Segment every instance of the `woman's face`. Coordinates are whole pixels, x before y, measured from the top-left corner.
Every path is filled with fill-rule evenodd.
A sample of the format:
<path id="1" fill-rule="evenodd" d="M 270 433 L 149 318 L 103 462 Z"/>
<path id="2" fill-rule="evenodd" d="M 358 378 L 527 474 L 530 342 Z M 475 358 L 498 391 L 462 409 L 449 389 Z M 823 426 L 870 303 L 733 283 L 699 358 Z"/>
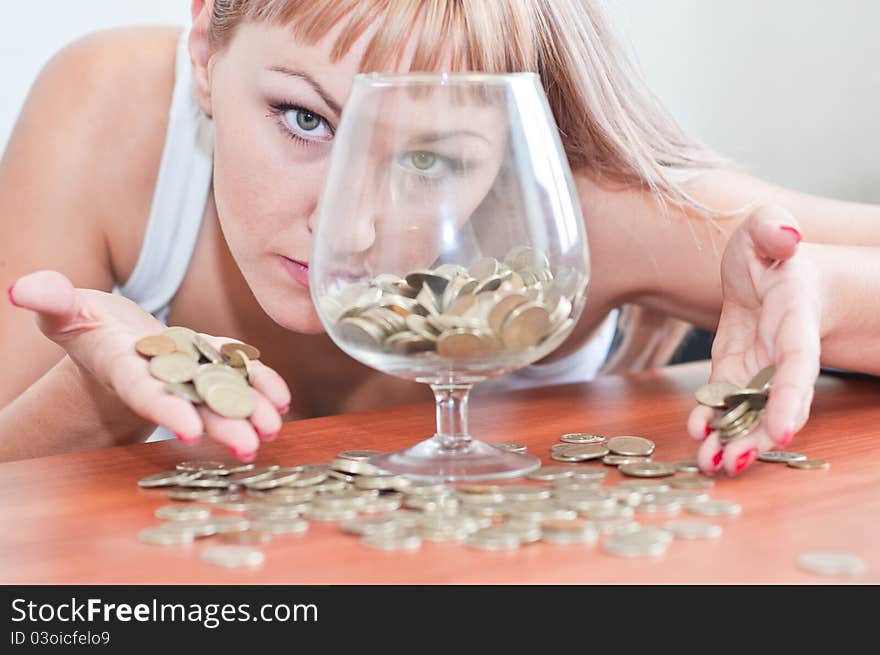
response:
<path id="1" fill-rule="evenodd" d="M 336 29 L 314 46 L 296 42 L 289 28 L 244 22 L 225 49 L 213 56 L 210 65 L 211 109 L 215 133 L 214 160 L 214 192 L 220 224 L 232 254 L 262 308 L 274 321 L 290 330 L 307 333 L 323 331 L 308 292 L 308 264 L 319 196 L 322 190 L 333 139 L 359 63 L 373 32 L 369 29 L 342 59 L 331 63 L 330 52 L 337 35 Z M 444 143 L 427 143 L 403 151 L 398 145 L 407 141 L 418 144 L 421 135 L 462 128 L 460 120 L 445 126 L 429 117 L 451 115 L 431 94 L 401 103 L 424 103 L 425 111 L 410 105 L 404 115 L 397 106 L 389 115 L 422 116 L 406 125 L 411 134 L 385 139 L 379 129 L 367 148 L 375 163 L 373 184 L 391 191 L 365 197 L 360 208 L 366 225 L 339 237 L 340 247 L 359 253 L 367 266 L 383 248 L 383 239 L 407 239 L 406 257 L 401 263 L 410 270 L 431 265 L 438 253 L 432 230 L 419 230 L 418 206 L 424 207 L 424 222 L 435 221 L 436 208 L 418 202 L 421 177 L 451 162 L 448 152 L 466 153 L 468 167 L 452 195 L 453 211 L 461 223 L 467 220 L 489 191 L 498 172 L 505 146 L 503 122 L 491 107 L 469 107 L 465 132 Z M 399 202 L 399 191 L 406 188 L 412 197 L 409 204 Z M 407 71 L 406 60 L 396 70 Z"/>

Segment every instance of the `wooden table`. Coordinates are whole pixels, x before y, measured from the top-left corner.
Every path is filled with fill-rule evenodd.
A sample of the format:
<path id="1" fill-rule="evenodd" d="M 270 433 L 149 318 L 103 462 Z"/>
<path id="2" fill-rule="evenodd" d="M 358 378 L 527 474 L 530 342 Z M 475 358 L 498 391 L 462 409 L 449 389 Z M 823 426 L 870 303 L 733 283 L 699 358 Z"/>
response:
<path id="1" fill-rule="evenodd" d="M 157 523 L 152 511 L 167 501 L 160 491 L 138 489 L 137 479 L 172 467 L 180 460 L 197 458 L 231 460 L 220 447 L 208 443 L 192 448 L 176 442 L 159 442 L 0 464 L 0 583 L 144 584 L 259 583 L 321 584 L 368 583 L 817 583 L 840 580 L 815 577 L 796 568 L 797 556 L 808 551 L 843 550 L 863 557 L 869 569 L 857 582 L 880 583 L 880 381 L 823 376 L 819 382 L 810 423 L 790 448 L 833 463 L 830 471 L 805 471 L 759 462 L 737 479 L 719 478 L 711 496 L 736 500 L 744 506 L 740 517 L 720 518 L 725 534 L 715 541 L 675 542 L 661 559 L 621 560 L 602 553 L 599 547 L 534 544 L 510 553 L 479 552 L 459 545 L 426 543 L 416 553 L 368 550 L 333 524 L 313 522 L 305 536 L 278 536 L 265 546 L 266 563 L 258 570 L 225 570 L 202 563 L 198 555 L 206 542 L 185 546 L 148 546 L 135 539 L 140 528 Z M 708 365 L 696 363 L 628 376 L 602 378 L 593 382 L 473 399 L 471 424 L 473 433 L 490 441 L 519 441 L 548 463 L 549 449 L 561 433 L 576 431 L 643 435 L 657 442 L 656 459 L 673 460 L 693 457 L 695 446 L 682 429 L 696 388 L 707 379 Z M 327 461 L 346 448 L 397 449 L 433 432 L 433 407 L 425 405 L 286 423 L 278 440 L 263 447 L 257 462 L 291 464 Z M 612 469 L 611 483 L 620 475 Z"/>

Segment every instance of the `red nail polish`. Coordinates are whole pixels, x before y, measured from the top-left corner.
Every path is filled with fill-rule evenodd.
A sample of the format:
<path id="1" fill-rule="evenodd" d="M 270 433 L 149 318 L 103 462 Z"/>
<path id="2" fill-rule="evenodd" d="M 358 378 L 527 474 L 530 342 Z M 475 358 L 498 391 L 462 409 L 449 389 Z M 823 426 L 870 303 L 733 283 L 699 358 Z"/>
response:
<path id="1" fill-rule="evenodd" d="M 753 462 L 756 456 L 757 449 L 753 448 L 741 454 L 737 459 L 735 464 L 734 475 L 738 474 Z"/>
<path id="2" fill-rule="evenodd" d="M 182 442 L 188 445 L 193 445 L 199 441 L 199 437 L 189 437 L 179 433 L 174 433 L 177 438 Z"/>
<path id="3" fill-rule="evenodd" d="M 273 441 L 277 438 L 278 434 L 278 432 L 272 432 L 274 433 L 270 433 L 263 435 L 262 436 L 263 440 L 266 441 Z"/>
<path id="4" fill-rule="evenodd" d="M 16 307 L 20 307 L 20 306 L 15 300 L 13 294 L 14 284 L 8 287 L 7 293 L 9 301 L 12 305 Z"/>
<path id="5" fill-rule="evenodd" d="M 283 407 L 279 409 L 278 410 L 279 414 L 282 415 L 286 414 L 289 410 L 290 408 L 290 404 L 288 404 Z"/>
<path id="6" fill-rule="evenodd" d="M 241 461 L 245 463 L 250 463 L 255 459 L 256 455 L 255 451 L 244 453 L 240 452 L 238 449 L 232 448 L 231 450 L 234 456 Z"/>
<path id="7" fill-rule="evenodd" d="M 713 458 L 712 462 L 713 466 L 711 473 L 714 473 L 718 471 L 720 467 L 723 456 L 723 450 L 719 450 Z"/>
<path id="8" fill-rule="evenodd" d="M 795 235 L 796 239 L 796 244 L 803 240 L 802 234 L 795 228 L 791 226 L 782 226 L 781 228 L 782 230 L 790 232 Z"/>
<path id="9" fill-rule="evenodd" d="M 788 446 L 792 440 L 795 433 L 791 430 L 786 430 L 783 435 L 779 443 L 780 446 L 783 447 Z"/>
<path id="10" fill-rule="evenodd" d="M 708 437 L 711 433 L 712 430 L 711 429 L 708 424 L 707 424 L 705 428 L 705 433 L 704 438 Z"/>

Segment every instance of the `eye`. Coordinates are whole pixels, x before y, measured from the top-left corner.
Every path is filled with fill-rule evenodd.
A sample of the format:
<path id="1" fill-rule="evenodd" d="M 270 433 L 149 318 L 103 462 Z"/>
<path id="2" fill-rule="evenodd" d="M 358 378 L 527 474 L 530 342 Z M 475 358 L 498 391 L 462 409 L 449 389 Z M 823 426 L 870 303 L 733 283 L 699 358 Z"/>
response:
<path id="1" fill-rule="evenodd" d="M 283 118 L 285 125 L 292 133 L 307 139 L 318 140 L 329 140 L 333 134 L 326 120 L 319 115 L 303 108 L 290 108 L 283 112 Z"/>
<path id="2" fill-rule="evenodd" d="M 447 158 L 432 152 L 420 150 L 421 151 L 412 151 L 405 153 L 399 158 L 398 162 L 401 167 L 410 172 L 429 177 L 438 177 L 447 173 L 453 168 Z"/>

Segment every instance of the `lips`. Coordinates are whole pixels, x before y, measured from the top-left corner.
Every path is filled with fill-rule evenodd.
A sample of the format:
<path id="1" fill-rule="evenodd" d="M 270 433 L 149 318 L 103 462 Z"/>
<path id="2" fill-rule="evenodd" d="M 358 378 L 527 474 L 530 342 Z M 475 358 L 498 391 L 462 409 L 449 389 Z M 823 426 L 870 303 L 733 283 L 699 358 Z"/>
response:
<path id="1" fill-rule="evenodd" d="M 308 274 L 309 268 L 307 263 L 281 256 L 282 265 L 293 280 L 302 286 L 308 289 L 309 285 Z"/>

